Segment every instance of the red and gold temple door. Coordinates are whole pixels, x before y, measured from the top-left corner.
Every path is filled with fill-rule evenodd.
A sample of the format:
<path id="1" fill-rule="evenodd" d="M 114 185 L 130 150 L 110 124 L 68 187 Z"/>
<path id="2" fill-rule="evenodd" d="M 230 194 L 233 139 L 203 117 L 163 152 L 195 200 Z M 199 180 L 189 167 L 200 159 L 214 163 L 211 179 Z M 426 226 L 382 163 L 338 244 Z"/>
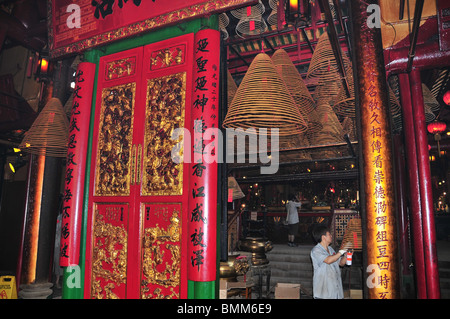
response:
<path id="1" fill-rule="evenodd" d="M 193 51 L 194 34 L 179 37 L 100 58 L 96 104 L 96 112 L 93 136 L 93 155 L 91 168 L 88 216 L 85 287 L 85 298 L 187 298 L 187 226 L 189 181 L 188 164 L 176 163 L 171 157 L 173 148 L 181 144 L 181 137 L 172 139 L 172 132 L 178 128 L 189 128 L 191 99 Z"/>

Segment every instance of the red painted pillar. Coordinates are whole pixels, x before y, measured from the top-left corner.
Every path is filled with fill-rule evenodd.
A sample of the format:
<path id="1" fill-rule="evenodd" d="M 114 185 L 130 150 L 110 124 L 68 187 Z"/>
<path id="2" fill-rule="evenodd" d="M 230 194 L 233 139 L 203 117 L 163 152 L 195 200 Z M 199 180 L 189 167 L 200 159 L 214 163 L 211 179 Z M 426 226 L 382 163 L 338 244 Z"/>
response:
<path id="1" fill-rule="evenodd" d="M 409 75 L 411 88 L 411 94 L 413 109 L 414 125 L 417 149 L 418 167 L 419 171 L 423 231 L 425 264 L 427 283 L 427 295 L 428 299 L 440 299 L 440 293 L 436 242 L 435 225 L 432 198 L 432 189 L 427 136 L 424 108 L 424 103 L 422 89 L 422 84 L 419 70 L 413 69 Z"/>
<path id="2" fill-rule="evenodd" d="M 427 299 L 427 294 L 426 279 L 423 242 L 422 211 L 421 212 L 420 190 L 417 158 L 415 134 L 414 129 L 414 120 L 412 112 L 412 104 L 408 74 L 404 73 L 399 75 L 400 94 L 404 124 L 403 122 L 405 141 L 405 150 L 406 154 L 408 171 L 411 212 L 412 228 L 412 236 L 414 248 L 414 254 L 417 289 L 417 297 L 420 299 Z"/>
<path id="3" fill-rule="evenodd" d="M 406 192 L 405 163 L 402 141 L 402 136 L 396 133 L 393 137 L 394 147 L 393 146 L 394 157 L 394 162 L 396 181 L 396 191 L 397 199 L 396 203 L 397 207 L 398 224 L 399 230 L 399 241 L 400 253 L 402 261 L 402 273 L 406 275 L 410 274 L 409 265 L 409 251 L 408 228 L 409 219 L 408 218 L 406 200 Z"/>

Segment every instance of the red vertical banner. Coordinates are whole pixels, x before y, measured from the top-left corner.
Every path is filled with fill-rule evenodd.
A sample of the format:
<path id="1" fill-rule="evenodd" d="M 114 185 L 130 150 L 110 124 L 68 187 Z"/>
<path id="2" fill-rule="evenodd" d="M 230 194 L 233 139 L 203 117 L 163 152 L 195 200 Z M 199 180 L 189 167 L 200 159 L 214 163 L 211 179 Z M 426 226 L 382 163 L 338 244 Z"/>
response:
<path id="1" fill-rule="evenodd" d="M 73 103 L 69 129 L 68 154 L 67 152 L 65 182 L 63 198 L 61 238 L 60 265 L 63 267 L 77 265 L 79 261 L 82 207 L 85 177 L 86 159 L 93 89 L 94 84 L 96 65 L 93 63 L 83 62 L 78 65 L 76 76 L 75 88 L 73 94 Z"/>
<path id="2" fill-rule="evenodd" d="M 217 217 L 217 181 L 218 163 L 217 158 L 220 133 L 218 129 L 219 83 L 220 48 L 220 31 L 209 29 L 204 29 L 195 34 L 194 49 L 194 61 L 192 107 L 191 144 L 190 183 L 188 229 L 188 279 L 194 281 L 212 281 L 216 279 Z"/>

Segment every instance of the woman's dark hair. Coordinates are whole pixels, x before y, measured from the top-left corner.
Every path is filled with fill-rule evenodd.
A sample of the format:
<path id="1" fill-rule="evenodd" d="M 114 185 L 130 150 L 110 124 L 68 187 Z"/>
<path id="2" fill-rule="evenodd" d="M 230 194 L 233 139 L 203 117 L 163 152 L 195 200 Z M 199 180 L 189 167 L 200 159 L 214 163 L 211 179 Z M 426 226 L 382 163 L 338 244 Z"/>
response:
<path id="1" fill-rule="evenodd" d="M 295 200 L 296 199 L 294 194 L 290 193 L 292 194 L 289 194 L 288 200 Z"/>
<path id="2" fill-rule="evenodd" d="M 319 224 L 315 226 L 312 231 L 312 236 L 314 240 L 318 243 L 320 243 L 322 238 L 322 235 L 326 235 L 327 232 L 329 232 L 329 228 L 327 226 L 320 224 Z"/>

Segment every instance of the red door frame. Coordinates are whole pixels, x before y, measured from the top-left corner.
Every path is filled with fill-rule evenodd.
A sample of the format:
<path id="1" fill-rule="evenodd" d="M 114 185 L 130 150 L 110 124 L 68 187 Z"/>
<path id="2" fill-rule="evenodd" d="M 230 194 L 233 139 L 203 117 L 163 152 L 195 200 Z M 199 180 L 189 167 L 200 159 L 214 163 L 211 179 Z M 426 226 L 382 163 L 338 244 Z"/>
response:
<path id="1" fill-rule="evenodd" d="M 193 50 L 194 34 L 191 33 L 174 38 L 102 57 L 99 62 L 98 85 L 96 96 L 95 125 L 93 133 L 93 148 L 91 166 L 86 245 L 86 267 L 84 291 L 84 298 L 91 298 L 93 242 L 94 208 L 95 204 L 112 204 L 129 203 L 129 213 L 126 227 L 128 231 L 127 252 L 127 277 L 125 298 L 134 299 L 140 298 L 141 261 L 142 255 L 143 214 L 141 210 L 142 204 L 155 204 L 160 203 L 173 204 L 180 203 L 182 207 L 181 226 L 181 237 L 180 241 L 181 251 L 180 298 L 187 299 L 187 257 L 186 250 L 188 241 L 187 226 L 189 179 L 189 163 L 183 163 L 183 188 L 182 195 L 164 196 L 141 196 L 141 183 L 130 186 L 130 196 L 94 196 L 97 155 L 99 140 L 99 130 L 102 89 L 132 82 L 136 82 L 133 122 L 133 145 L 144 145 L 145 120 L 147 80 L 181 72 L 186 72 L 185 114 L 184 127 L 189 129 L 191 120 L 190 110 L 192 104 L 191 100 L 193 63 Z M 152 52 L 179 44 L 185 45 L 184 63 L 154 71 L 150 69 L 150 56 Z M 131 56 L 136 56 L 136 66 L 133 74 L 115 79 L 106 79 L 106 63 L 126 58 Z M 141 159 L 140 175 L 142 179 L 143 167 L 143 162 Z"/>

